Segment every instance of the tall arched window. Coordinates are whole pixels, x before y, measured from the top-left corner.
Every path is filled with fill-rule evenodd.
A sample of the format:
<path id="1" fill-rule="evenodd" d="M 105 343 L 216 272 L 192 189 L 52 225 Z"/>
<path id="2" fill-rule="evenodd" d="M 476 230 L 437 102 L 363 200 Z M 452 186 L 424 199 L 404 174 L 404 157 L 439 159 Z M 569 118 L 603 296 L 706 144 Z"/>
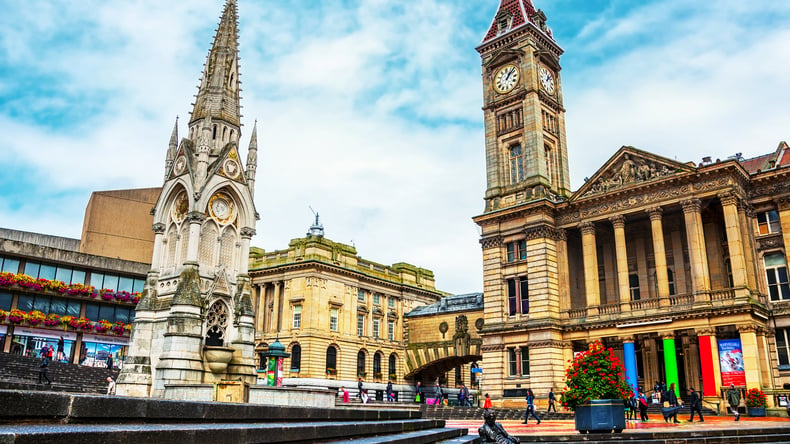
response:
<path id="1" fill-rule="evenodd" d="M 205 339 L 205 344 L 209 346 L 224 346 L 226 329 L 228 325 L 228 318 L 229 318 L 227 306 L 221 301 L 215 301 L 209 308 L 206 313 L 207 333 Z"/>
<path id="2" fill-rule="evenodd" d="M 297 343 L 291 347 L 291 361 L 290 368 L 291 372 L 300 372 L 301 356 L 301 346 Z"/>
<path id="3" fill-rule="evenodd" d="M 326 374 L 332 375 L 336 374 L 337 368 L 337 349 L 333 346 L 328 346 L 326 353 Z"/>
<path id="4" fill-rule="evenodd" d="M 510 172 L 510 183 L 515 184 L 524 180 L 524 169 L 522 153 L 522 148 L 520 144 L 515 144 L 509 148 Z"/>
<path id="5" fill-rule="evenodd" d="M 383 356 L 381 352 L 377 352 L 374 354 L 373 365 L 373 369 L 374 377 L 379 378 L 383 377 L 382 376 L 381 366 L 382 356 Z"/>
<path id="6" fill-rule="evenodd" d="M 397 376 L 396 371 L 396 356 L 394 353 L 389 356 L 388 363 L 388 377 L 391 379 L 396 379 Z"/>
<path id="7" fill-rule="evenodd" d="M 365 359 L 366 359 L 365 351 L 361 349 L 358 353 L 357 360 L 357 371 L 358 377 L 365 377 L 366 375 L 365 369 L 366 367 Z"/>

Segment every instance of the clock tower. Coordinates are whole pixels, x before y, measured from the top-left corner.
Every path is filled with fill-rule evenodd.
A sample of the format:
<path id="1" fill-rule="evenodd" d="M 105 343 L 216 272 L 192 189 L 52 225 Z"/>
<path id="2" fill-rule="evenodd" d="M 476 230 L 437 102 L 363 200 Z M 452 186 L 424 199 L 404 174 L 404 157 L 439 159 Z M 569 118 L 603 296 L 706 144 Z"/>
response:
<path id="1" fill-rule="evenodd" d="M 563 51 L 554 40 L 550 30 L 546 25 L 546 15 L 540 10 L 536 10 L 530 0 L 501 0 L 498 10 L 482 42 L 477 48 L 482 60 L 486 146 L 487 182 L 485 213 L 545 198 L 556 200 L 570 195 L 570 189 L 559 59 Z"/>

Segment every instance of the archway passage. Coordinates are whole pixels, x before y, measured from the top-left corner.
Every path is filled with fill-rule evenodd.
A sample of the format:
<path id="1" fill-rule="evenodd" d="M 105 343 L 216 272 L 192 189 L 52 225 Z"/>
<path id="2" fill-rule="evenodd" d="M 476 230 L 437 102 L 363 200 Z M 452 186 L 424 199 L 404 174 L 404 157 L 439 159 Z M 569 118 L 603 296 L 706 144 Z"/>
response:
<path id="1" fill-rule="evenodd" d="M 405 379 L 415 382 L 420 381 L 424 387 L 434 383 L 436 379 L 443 376 L 448 372 L 469 363 L 478 362 L 482 360 L 482 355 L 466 355 L 462 356 L 451 356 L 433 361 L 423 366 L 416 369 L 405 375 Z M 443 381 L 443 385 L 448 382 Z M 466 382 L 471 382 L 471 378 L 470 380 Z"/>

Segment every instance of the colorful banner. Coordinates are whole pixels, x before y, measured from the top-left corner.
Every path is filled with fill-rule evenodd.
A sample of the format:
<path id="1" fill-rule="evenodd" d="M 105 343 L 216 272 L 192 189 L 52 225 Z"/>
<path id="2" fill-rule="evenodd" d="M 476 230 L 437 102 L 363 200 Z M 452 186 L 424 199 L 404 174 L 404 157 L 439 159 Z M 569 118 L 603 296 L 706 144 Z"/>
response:
<path id="1" fill-rule="evenodd" d="M 283 364 L 284 358 L 280 357 L 275 359 L 277 359 L 276 386 L 282 386 L 283 378 Z"/>
<path id="2" fill-rule="evenodd" d="M 731 384 L 738 386 L 746 386 L 743 352 L 740 339 L 729 339 L 727 340 L 719 340 L 718 343 L 720 363 L 722 379 L 722 386 L 728 386 Z"/>

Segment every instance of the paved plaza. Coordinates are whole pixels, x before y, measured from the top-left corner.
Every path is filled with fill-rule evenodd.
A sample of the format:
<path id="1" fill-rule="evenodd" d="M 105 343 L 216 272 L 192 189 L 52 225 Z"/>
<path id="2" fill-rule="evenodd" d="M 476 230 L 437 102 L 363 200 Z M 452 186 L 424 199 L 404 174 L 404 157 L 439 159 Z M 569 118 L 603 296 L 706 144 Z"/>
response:
<path id="1" fill-rule="evenodd" d="M 752 428 L 757 429 L 769 427 L 790 427 L 790 417 L 750 417 L 742 415 L 739 421 L 735 422 L 732 416 L 706 416 L 704 422 L 695 421 L 687 422 L 688 417 L 678 417 L 680 424 L 666 423 L 660 415 L 649 415 L 649 422 L 627 421 L 627 428 L 622 433 L 649 432 L 662 432 L 700 430 L 719 430 Z M 515 436 L 542 435 L 565 435 L 578 433 L 575 429 L 573 420 L 542 420 L 539 426 L 535 420 L 530 420 L 529 424 L 522 424 L 522 420 L 504 420 L 499 421 L 510 434 Z M 476 435 L 478 428 L 483 424 L 482 420 L 446 420 L 446 427 L 467 428 L 470 434 Z"/>

